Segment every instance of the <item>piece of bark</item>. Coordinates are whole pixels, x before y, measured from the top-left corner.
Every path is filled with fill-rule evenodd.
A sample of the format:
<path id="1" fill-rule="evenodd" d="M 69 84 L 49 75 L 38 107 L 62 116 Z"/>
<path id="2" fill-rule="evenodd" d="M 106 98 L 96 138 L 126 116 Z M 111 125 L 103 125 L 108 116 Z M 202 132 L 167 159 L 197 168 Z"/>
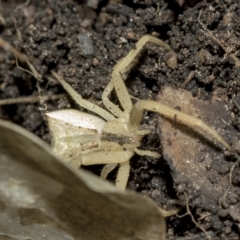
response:
<path id="1" fill-rule="evenodd" d="M 163 156 L 168 163 L 171 169 L 177 193 L 180 199 L 185 201 L 185 197 L 183 193 L 187 193 L 191 206 L 197 206 L 215 213 L 219 210 L 219 200 L 227 190 L 229 185 L 229 172 L 233 162 L 229 162 L 225 157 L 221 148 L 208 136 L 198 129 L 192 129 L 182 125 L 174 121 L 169 121 L 159 116 L 159 128 L 162 130 L 160 135 L 163 151 Z M 190 93 L 182 89 L 177 90 L 166 86 L 158 96 L 158 101 L 172 107 L 180 110 L 185 113 L 199 118 L 215 130 L 228 142 L 238 141 L 239 133 L 227 124 L 231 121 L 231 114 L 227 105 L 221 102 L 205 102 L 193 97 Z"/>

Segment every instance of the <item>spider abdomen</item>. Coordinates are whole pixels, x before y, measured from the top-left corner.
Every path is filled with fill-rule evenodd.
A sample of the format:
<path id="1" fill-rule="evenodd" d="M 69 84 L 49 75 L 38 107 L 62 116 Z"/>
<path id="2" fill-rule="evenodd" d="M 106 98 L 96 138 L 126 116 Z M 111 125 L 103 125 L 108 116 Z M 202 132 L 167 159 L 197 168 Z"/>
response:
<path id="1" fill-rule="evenodd" d="M 47 113 L 48 122 L 51 136 L 52 140 L 52 146 L 54 151 L 64 159 L 68 161 L 72 166 L 78 167 L 82 164 L 82 156 L 91 152 L 99 150 L 101 147 L 101 136 L 105 121 L 98 117 L 86 113 L 70 109 L 65 110 L 61 110 L 53 112 Z"/>

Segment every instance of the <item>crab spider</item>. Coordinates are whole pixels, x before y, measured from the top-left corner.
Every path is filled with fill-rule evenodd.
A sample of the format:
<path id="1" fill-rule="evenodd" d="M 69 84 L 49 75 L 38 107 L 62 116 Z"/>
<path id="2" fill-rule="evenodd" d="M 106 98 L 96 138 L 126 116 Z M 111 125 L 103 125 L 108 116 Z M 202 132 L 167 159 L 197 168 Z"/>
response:
<path id="1" fill-rule="evenodd" d="M 152 100 L 139 100 L 133 105 L 129 94 L 125 85 L 123 76 L 132 68 L 139 53 L 149 42 L 163 47 L 170 51 L 171 47 L 159 39 L 145 34 L 136 44 L 136 48 L 130 51 L 127 56 L 120 60 L 113 69 L 111 81 L 105 89 L 102 95 L 103 103 L 108 111 L 82 98 L 59 74 L 52 72 L 54 76 L 61 84 L 71 97 L 81 106 L 100 116 L 102 118 L 75 110 L 63 110 L 47 113 L 47 117 L 50 131 L 52 138 L 52 144 L 54 151 L 60 155 L 73 166 L 78 167 L 81 165 L 106 164 L 101 173 L 101 177 L 105 178 L 113 169 L 119 165 L 119 168 L 116 180 L 116 186 L 121 189 L 125 189 L 128 181 L 130 168 L 129 161 L 134 154 L 150 156 L 156 158 L 160 156 L 157 152 L 143 150 L 139 149 L 141 138 L 150 132 L 138 129 L 141 121 L 144 110 L 156 112 L 165 117 L 193 128 L 198 128 L 210 136 L 228 150 L 232 148 L 212 129 L 199 119 Z M 111 102 L 108 97 L 113 90 L 115 90 L 119 101 L 123 110 Z"/>

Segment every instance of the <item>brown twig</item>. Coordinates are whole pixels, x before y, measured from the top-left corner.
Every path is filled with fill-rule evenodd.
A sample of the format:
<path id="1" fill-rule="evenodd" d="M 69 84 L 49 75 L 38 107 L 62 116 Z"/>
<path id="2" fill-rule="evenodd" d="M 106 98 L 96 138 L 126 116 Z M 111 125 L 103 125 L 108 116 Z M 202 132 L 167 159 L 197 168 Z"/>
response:
<path id="1" fill-rule="evenodd" d="M 28 97 L 22 97 L 16 98 L 4 99 L 0 100 L 0 106 L 5 105 L 17 104 L 26 103 L 34 103 L 39 102 L 39 96 L 32 96 Z M 41 96 L 42 100 L 46 101 L 59 99 L 64 97 L 67 95 L 65 94 L 55 94 L 57 95 L 47 96 Z"/>
<path id="2" fill-rule="evenodd" d="M 26 56 L 16 49 L 11 46 L 10 44 L 0 37 L 0 47 L 2 47 L 5 51 L 9 51 L 10 52 L 14 55 L 22 62 L 26 62 L 28 60 Z"/>
<path id="3" fill-rule="evenodd" d="M 192 80 L 195 75 L 195 71 L 191 71 L 190 73 L 185 80 L 180 86 L 182 88 L 183 88 Z"/>

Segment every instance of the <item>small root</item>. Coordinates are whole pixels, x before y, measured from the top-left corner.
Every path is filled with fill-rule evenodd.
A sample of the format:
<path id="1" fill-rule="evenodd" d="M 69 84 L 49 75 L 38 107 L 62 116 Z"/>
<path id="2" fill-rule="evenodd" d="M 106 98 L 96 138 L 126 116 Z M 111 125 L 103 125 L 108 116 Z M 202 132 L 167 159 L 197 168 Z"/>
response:
<path id="1" fill-rule="evenodd" d="M 193 215 L 190 210 L 189 204 L 189 200 L 186 193 L 184 193 L 186 202 L 186 210 L 187 210 L 185 214 L 181 215 L 178 215 L 176 214 L 177 217 L 180 218 L 184 217 L 188 215 L 190 216 L 192 221 L 196 226 L 198 228 L 203 232 L 208 240 L 211 240 L 211 237 L 207 231 L 199 224 L 198 223 L 195 219 Z"/>
<path id="2" fill-rule="evenodd" d="M 233 165 L 230 170 L 229 177 L 229 185 L 222 198 L 221 201 L 222 206 L 226 207 L 230 204 L 227 203 L 227 198 L 228 194 L 231 190 L 232 186 L 232 179 L 233 171 L 235 170 L 236 166 L 240 164 L 240 157 L 236 152 L 235 156 L 237 160 Z"/>

